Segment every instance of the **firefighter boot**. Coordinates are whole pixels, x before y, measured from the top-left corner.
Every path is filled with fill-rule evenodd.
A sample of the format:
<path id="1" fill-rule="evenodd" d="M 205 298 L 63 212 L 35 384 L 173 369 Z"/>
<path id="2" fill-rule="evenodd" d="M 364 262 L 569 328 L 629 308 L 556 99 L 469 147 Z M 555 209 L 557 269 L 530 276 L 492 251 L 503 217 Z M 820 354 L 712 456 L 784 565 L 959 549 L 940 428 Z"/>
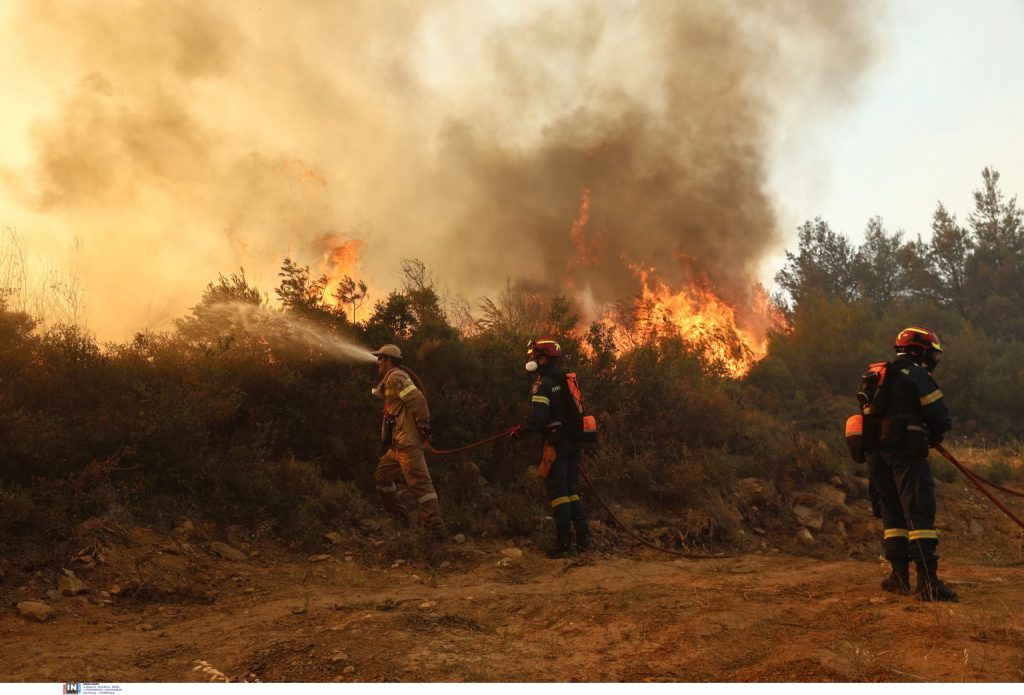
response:
<path id="1" fill-rule="evenodd" d="M 555 546 L 547 552 L 547 557 L 551 559 L 560 559 L 576 557 L 578 554 L 572 539 L 572 528 L 556 527 L 557 532 Z"/>
<path id="2" fill-rule="evenodd" d="M 917 582 L 915 593 L 921 601 L 935 601 L 958 602 L 958 595 L 954 590 L 937 577 L 937 559 L 933 559 L 922 562 L 916 562 Z"/>
<path id="3" fill-rule="evenodd" d="M 575 532 L 575 543 L 579 550 L 584 552 L 594 550 L 594 543 L 590 533 L 586 519 L 574 519 L 573 524 Z"/>
<path id="4" fill-rule="evenodd" d="M 881 588 L 889 592 L 902 595 L 910 594 L 909 561 L 905 560 L 901 561 L 896 560 L 891 561 L 892 569 L 890 576 L 881 582 Z"/>

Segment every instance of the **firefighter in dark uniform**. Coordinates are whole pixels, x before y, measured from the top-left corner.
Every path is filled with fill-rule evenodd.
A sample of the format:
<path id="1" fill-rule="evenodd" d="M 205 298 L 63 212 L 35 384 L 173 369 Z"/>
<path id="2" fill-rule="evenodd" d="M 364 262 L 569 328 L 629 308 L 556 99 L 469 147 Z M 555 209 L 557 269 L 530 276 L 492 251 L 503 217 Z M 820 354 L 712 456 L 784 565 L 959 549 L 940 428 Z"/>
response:
<path id="1" fill-rule="evenodd" d="M 577 550 L 589 550 L 594 547 L 578 491 L 579 468 L 581 457 L 581 442 L 579 436 L 562 422 L 567 417 L 570 394 L 558 363 L 562 353 L 559 344 L 551 338 L 540 338 L 529 342 L 527 351 L 530 359 L 526 366 L 527 371 L 537 375 L 531 389 L 531 413 L 525 425 L 513 428 L 513 435 L 525 433 L 541 433 L 544 438 L 543 454 L 539 472 L 543 478 L 555 521 L 556 545 L 547 555 L 553 558 L 565 558 L 577 555 Z"/>
<path id="2" fill-rule="evenodd" d="M 942 393 L 932 375 L 942 351 L 937 335 L 926 328 L 911 327 L 899 332 L 895 343 L 896 359 L 887 366 L 885 379 L 891 381 L 882 419 L 880 441 L 877 450 L 867 453 L 867 461 L 870 481 L 879 498 L 884 526 L 883 546 L 893 571 L 882 583 L 882 588 L 893 593 L 910 594 L 909 563 L 915 562 L 917 582 L 914 592 L 922 601 L 958 601 L 957 593 L 937 577 L 937 557 L 938 534 L 935 527 L 936 502 L 934 481 L 928 461 L 929 444 L 939 443 L 952 426 L 950 415 Z"/>

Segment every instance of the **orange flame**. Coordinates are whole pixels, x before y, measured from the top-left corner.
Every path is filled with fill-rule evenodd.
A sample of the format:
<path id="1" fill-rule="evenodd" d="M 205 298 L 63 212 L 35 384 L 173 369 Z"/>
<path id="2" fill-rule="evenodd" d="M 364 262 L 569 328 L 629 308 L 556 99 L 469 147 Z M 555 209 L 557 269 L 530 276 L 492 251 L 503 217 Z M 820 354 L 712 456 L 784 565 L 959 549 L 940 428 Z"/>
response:
<path id="1" fill-rule="evenodd" d="M 717 294 L 706 277 L 693 277 L 685 287 L 675 291 L 657 277 L 654 269 L 629 264 L 641 282 L 641 294 L 633 308 L 635 324 L 631 333 L 619 332 L 620 343 L 628 344 L 668 335 L 677 335 L 697 352 L 707 369 L 733 378 L 742 378 L 766 355 L 768 347 L 767 333 L 770 328 L 785 325 L 781 315 L 771 306 L 766 293 L 760 286 L 753 288 L 750 306 L 740 311 Z"/>
<path id="2" fill-rule="evenodd" d="M 327 234 L 317 240 L 316 244 L 325 250 L 321 264 L 321 273 L 327 277 L 327 283 L 324 294 L 324 300 L 326 304 L 335 307 L 339 307 L 339 302 L 335 294 L 342 280 L 347 276 L 359 281 L 359 262 L 365 245 L 363 241 L 356 239 L 347 239 L 335 234 Z"/>
<path id="3" fill-rule="evenodd" d="M 720 297 L 707 276 L 692 269 L 699 267 L 699 259 L 677 252 L 673 258 L 684 269 L 687 280 L 681 289 L 674 289 L 658 277 L 654 268 L 640 266 L 623 259 L 640 280 L 641 294 L 633 305 L 619 308 L 615 340 L 621 350 L 637 346 L 665 336 L 678 336 L 697 353 L 706 371 L 736 378 L 743 378 L 767 353 L 769 329 L 786 329 L 784 317 L 772 306 L 764 289 L 759 285 L 752 288 L 748 296 L 734 306 Z M 591 188 L 582 187 L 578 211 L 569 230 L 570 239 L 576 251 L 576 257 L 568 260 L 563 281 L 566 290 L 580 302 L 585 304 L 585 292 L 580 289 L 579 269 L 596 267 L 606 260 L 606 245 L 603 235 L 587 229 L 590 222 Z"/>
<path id="4" fill-rule="evenodd" d="M 585 230 L 590 218 L 590 188 L 586 187 L 581 190 L 581 199 L 578 213 L 570 229 L 570 237 L 577 252 L 578 262 L 586 267 L 595 266 L 603 260 L 606 247 L 602 234 L 586 234 Z"/>

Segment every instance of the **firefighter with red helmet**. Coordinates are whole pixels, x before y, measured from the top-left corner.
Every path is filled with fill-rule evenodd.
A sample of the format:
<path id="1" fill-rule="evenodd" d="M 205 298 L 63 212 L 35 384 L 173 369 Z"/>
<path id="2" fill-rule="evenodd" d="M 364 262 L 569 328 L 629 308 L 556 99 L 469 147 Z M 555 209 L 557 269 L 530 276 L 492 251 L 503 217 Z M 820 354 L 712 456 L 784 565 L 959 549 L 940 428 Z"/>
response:
<path id="1" fill-rule="evenodd" d="M 513 429 L 513 434 L 541 433 L 545 439 L 539 473 L 543 478 L 555 521 L 556 543 L 547 556 L 554 558 L 574 557 L 578 550 L 589 550 L 594 547 L 578 490 L 579 468 L 582 450 L 580 435 L 568 426 L 570 397 L 565 377 L 559 365 L 562 354 L 560 345 L 552 338 L 539 338 L 528 343 L 527 354 L 530 360 L 526 365 L 526 371 L 537 374 L 531 388 L 531 411 L 526 424 Z"/>
<path id="2" fill-rule="evenodd" d="M 938 577 L 935 483 L 928 462 L 929 444 L 939 443 L 952 426 L 950 415 L 942 393 L 932 375 L 942 353 L 938 336 L 929 329 L 914 326 L 900 331 L 895 342 L 896 359 L 888 364 L 874 415 L 880 416 L 879 432 L 866 457 L 870 481 L 879 498 L 884 527 L 883 545 L 892 569 L 890 576 L 882 582 L 882 588 L 893 593 L 910 594 L 909 565 L 915 563 L 917 584 L 913 591 L 922 601 L 958 601 L 957 593 Z"/>

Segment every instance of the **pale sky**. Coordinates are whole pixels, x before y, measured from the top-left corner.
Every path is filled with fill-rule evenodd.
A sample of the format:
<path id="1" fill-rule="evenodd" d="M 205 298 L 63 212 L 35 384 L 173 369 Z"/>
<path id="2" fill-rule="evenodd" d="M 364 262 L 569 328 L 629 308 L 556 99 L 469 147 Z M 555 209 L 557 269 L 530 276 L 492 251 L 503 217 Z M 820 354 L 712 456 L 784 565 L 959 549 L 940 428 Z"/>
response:
<path id="1" fill-rule="evenodd" d="M 917 1 L 889 2 L 886 14 L 879 18 L 880 41 L 875 64 L 864 77 L 848 110 L 816 129 L 810 144 L 780 151 L 772 180 L 785 229 L 792 240 L 795 226 L 820 214 L 837 230 L 859 239 L 869 217 L 880 215 L 890 230 L 901 228 L 911 235 L 929 236 L 931 217 L 939 200 L 963 222 L 973 207 L 972 191 L 981 186 L 981 170 L 989 165 L 1001 173 L 1001 185 L 1008 195 L 1024 194 L 1024 2 L 1017 0 L 984 0 L 974 3 L 945 0 L 931 2 Z"/>

